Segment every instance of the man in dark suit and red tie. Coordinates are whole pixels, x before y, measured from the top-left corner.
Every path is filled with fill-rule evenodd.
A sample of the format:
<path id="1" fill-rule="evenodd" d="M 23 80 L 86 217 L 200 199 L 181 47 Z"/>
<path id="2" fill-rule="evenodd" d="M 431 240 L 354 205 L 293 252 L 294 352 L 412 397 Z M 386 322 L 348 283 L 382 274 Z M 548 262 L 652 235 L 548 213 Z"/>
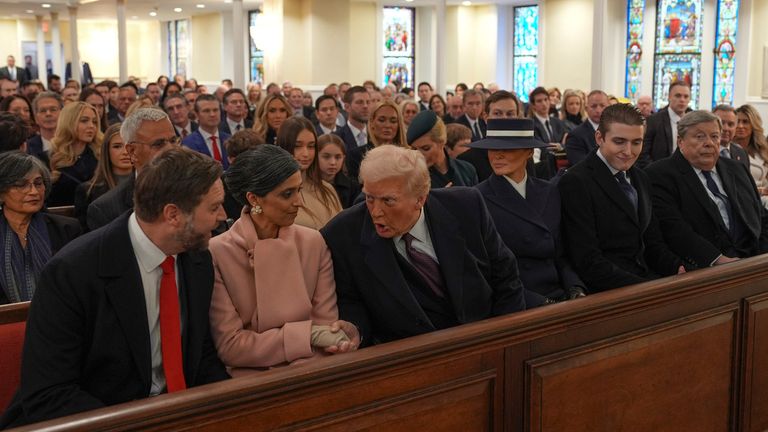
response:
<path id="1" fill-rule="evenodd" d="M 194 105 L 198 120 L 199 129 L 182 140 L 182 145 L 206 155 L 221 163 L 225 170 L 229 167 L 229 163 L 224 143 L 230 136 L 230 135 L 220 131 L 219 127 L 221 119 L 220 108 L 219 102 L 214 95 L 207 94 L 199 95 Z"/>
<path id="2" fill-rule="evenodd" d="M 678 148 L 671 157 L 651 164 L 646 170 L 653 183 L 653 195 L 654 209 L 665 237 L 672 250 L 701 268 L 727 263 L 739 258 L 745 258 L 768 252 L 768 214 L 762 204 L 753 178 L 742 164 L 732 159 L 720 157 L 721 122 L 718 116 L 706 111 L 694 111 L 687 114 L 678 124 Z"/>
<path id="3" fill-rule="evenodd" d="M 474 188 L 456 187 L 430 190 L 430 177 L 424 157 L 417 151 L 389 145 L 384 145 L 369 151 L 361 164 L 360 173 L 365 201 L 345 210 L 329 222 L 321 231 L 332 253 L 340 318 L 358 325 L 365 345 L 399 339 L 526 309 L 526 302 L 514 254 L 505 246 L 496 229 L 480 193 Z"/>
<path id="4" fill-rule="evenodd" d="M 227 379 L 227 374 L 211 339 L 208 315 L 214 275 L 210 253 L 206 251 L 211 231 L 226 217 L 222 205 L 224 198 L 220 164 L 187 149 L 174 148 L 157 157 L 143 169 L 135 184 L 135 212 L 124 214 L 105 227 L 77 239 L 59 252 L 44 268 L 30 309 L 23 352 L 20 388 L 0 421 L 0 428 L 37 422 Z"/>
<path id="5" fill-rule="evenodd" d="M 589 154 L 586 159 L 570 168 L 558 183 L 562 205 L 562 218 L 565 248 L 573 267 L 584 282 L 589 294 L 642 282 L 685 271 L 682 260 L 672 252 L 663 239 L 652 205 L 650 182 L 647 175 L 634 165 L 642 149 L 645 120 L 639 110 L 628 104 L 618 104 L 607 107 L 603 112 L 596 136 L 598 150 Z"/>

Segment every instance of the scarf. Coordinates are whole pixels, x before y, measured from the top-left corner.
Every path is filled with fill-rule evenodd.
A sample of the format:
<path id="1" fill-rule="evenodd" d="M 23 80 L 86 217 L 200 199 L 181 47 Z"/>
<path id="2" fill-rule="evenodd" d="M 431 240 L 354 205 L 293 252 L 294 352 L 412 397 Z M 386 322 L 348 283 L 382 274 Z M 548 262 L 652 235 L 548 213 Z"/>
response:
<path id="1" fill-rule="evenodd" d="M 44 266 L 52 256 L 51 247 L 45 220 L 41 213 L 37 213 L 33 216 L 28 229 L 26 249 L 22 247 L 21 242 L 16 233 L 10 227 L 1 210 L 0 212 L 0 286 L 5 293 L 10 303 L 22 302 L 31 300 L 35 290 L 38 278 Z"/>
<path id="2" fill-rule="evenodd" d="M 579 125 L 583 122 L 583 120 L 579 114 L 574 115 L 567 113 L 566 114 L 566 120 L 567 120 L 578 126 Z"/>

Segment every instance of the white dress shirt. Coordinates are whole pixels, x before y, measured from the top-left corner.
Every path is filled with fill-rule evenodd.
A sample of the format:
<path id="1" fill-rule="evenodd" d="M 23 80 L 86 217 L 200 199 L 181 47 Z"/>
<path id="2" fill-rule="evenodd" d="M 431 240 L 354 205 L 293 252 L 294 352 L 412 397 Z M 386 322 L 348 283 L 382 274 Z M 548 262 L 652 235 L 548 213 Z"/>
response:
<path id="1" fill-rule="evenodd" d="M 695 167 L 692 167 L 710 199 L 717 205 L 719 212 L 727 229 L 730 227 L 730 220 L 727 208 L 726 202 L 713 194 L 707 186 L 705 178 L 701 170 Z M 716 170 L 714 168 L 710 173 L 712 178 L 717 186 L 720 193 L 727 197 L 727 193 L 726 193 L 721 180 Z"/>
<path id="2" fill-rule="evenodd" d="M 160 266 L 167 257 L 146 235 L 139 225 L 135 213 L 129 217 L 128 226 L 129 236 L 139 269 L 142 283 L 147 315 L 150 345 L 151 365 L 151 384 L 150 395 L 156 395 L 162 393 L 166 387 L 166 381 L 162 364 L 161 338 L 159 317 L 160 309 L 160 286 L 163 272 Z M 179 285 L 178 276 L 178 264 L 176 264 L 177 290 Z M 184 326 L 182 321 L 182 333 Z"/>
<path id="3" fill-rule="evenodd" d="M 213 148 L 211 139 L 212 135 L 216 137 L 216 142 L 220 153 L 223 157 L 221 150 L 222 149 L 221 144 L 220 138 L 218 134 L 218 130 L 216 130 L 215 134 L 210 134 L 201 128 L 197 129 L 203 137 L 206 145 L 212 158 L 214 155 Z"/>
<path id="4" fill-rule="evenodd" d="M 677 146 L 678 136 L 677 125 L 681 118 L 682 117 L 678 115 L 671 109 L 667 109 L 670 117 L 670 121 L 672 133 L 672 153 L 677 149 L 678 145 Z"/>
<path id="5" fill-rule="evenodd" d="M 424 209 L 422 207 L 418 220 L 409 232 L 414 238 L 412 245 L 413 248 L 428 255 L 439 264 L 426 221 Z M 396 236 L 393 240 L 398 253 L 410 262 L 406 249 L 405 241 L 401 241 L 404 236 Z"/>
<path id="6" fill-rule="evenodd" d="M 238 122 L 231 120 L 227 115 L 226 120 L 230 129 L 230 133 L 233 134 L 245 128 L 244 120 L 241 120 Z M 238 124 L 240 126 L 239 130 L 237 128 Z"/>
<path id="7" fill-rule="evenodd" d="M 508 176 L 505 175 L 504 177 L 521 196 L 525 199 L 526 197 L 526 184 L 528 176 L 527 175 L 527 171 L 524 176 L 524 177 L 520 183 L 515 182 L 513 179 Z"/>

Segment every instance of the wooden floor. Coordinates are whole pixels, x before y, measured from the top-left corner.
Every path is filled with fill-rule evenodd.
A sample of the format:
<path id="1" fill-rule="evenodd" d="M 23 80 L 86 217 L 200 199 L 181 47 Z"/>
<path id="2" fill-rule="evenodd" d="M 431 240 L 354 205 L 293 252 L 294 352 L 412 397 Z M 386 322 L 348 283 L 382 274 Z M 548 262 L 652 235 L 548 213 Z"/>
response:
<path id="1" fill-rule="evenodd" d="M 274 370 L 249 377 L 121 405 L 31 426 L 27 430 L 68 431 L 82 430 L 321 431 L 633 431 L 763 431 L 768 427 L 768 258 L 758 257 L 727 265 L 604 293 L 577 300 L 425 335 L 299 366 Z"/>

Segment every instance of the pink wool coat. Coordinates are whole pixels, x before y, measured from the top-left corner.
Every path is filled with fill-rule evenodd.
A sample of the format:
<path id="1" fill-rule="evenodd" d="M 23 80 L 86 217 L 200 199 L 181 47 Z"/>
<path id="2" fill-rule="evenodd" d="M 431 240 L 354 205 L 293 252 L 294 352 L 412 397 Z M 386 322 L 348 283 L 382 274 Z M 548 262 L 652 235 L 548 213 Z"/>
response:
<path id="1" fill-rule="evenodd" d="M 210 312 L 211 332 L 220 358 L 235 376 L 247 371 L 238 368 L 266 368 L 283 365 L 320 355 L 322 351 L 314 352 L 310 344 L 311 324 L 328 325 L 338 319 L 332 261 L 330 253 L 319 231 L 296 225 L 280 228 L 277 239 L 258 239 L 250 215 L 245 211 L 230 230 L 210 240 L 210 251 L 213 257 L 215 276 Z"/>

